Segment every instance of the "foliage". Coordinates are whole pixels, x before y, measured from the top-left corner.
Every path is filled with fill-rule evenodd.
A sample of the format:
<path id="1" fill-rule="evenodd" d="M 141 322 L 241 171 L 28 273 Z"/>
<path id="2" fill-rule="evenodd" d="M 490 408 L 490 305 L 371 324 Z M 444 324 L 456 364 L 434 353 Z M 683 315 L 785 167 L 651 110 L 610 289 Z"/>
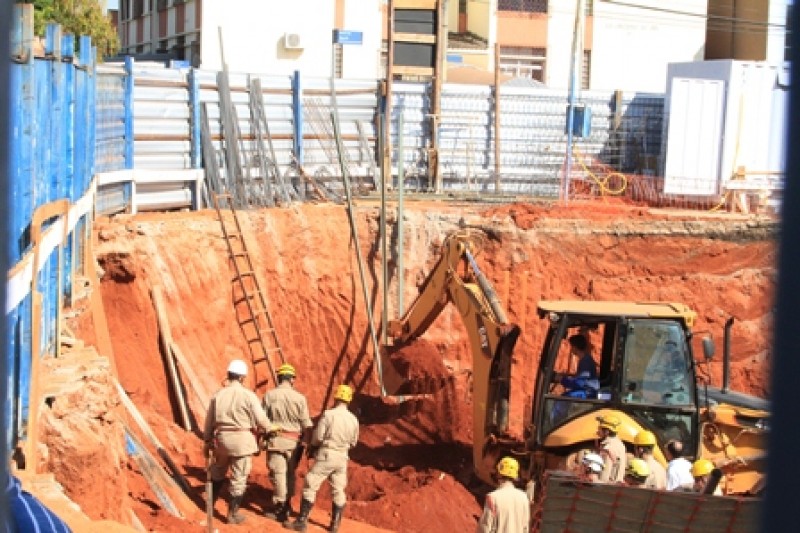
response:
<path id="1" fill-rule="evenodd" d="M 32 3 L 34 7 L 34 31 L 36 35 L 44 35 L 45 28 L 48 23 L 54 22 L 61 25 L 63 32 L 72 34 L 76 36 L 87 35 L 91 37 L 92 43 L 97 49 L 98 60 L 116 53 L 119 47 L 119 41 L 116 29 L 112 24 L 110 17 L 104 11 L 99 0 L 34 0 L 21 3 Z M 77 40 L 75 46 L 80 46 Z"/>

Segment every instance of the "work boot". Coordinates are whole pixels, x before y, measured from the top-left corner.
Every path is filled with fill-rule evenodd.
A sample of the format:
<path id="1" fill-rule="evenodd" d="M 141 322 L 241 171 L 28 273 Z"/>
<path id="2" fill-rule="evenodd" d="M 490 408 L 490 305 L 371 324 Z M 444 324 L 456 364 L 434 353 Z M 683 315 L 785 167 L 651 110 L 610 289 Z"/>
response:
<path id="1" fill-rule="evenodd" d="M 265 513 L 265 517 L 276 521 L 280 523 L 283 523 L 287 521 L 289 517 L 290 505 L 288 501 L 286 502 L 275 502 L 272 509 L 266 512 Z"/>
<path id="2" fill-rule="evenodd" d="M 308 518 L 313 505 L 314 504 L 304 498 L 301 503 L 299 514 L 294 522 L 284 522 L 283 527 L 287 529 L 291 529 L 295 531 L 304 532 L 306 531 Z"/>
<path id="3" fill-rule="evenodd" d="M 220 496 L 226 480 L 222 479 L 217 481 L 212 481 L 212 505 L 216 503 L 217 500 Z"/>
<path id="4" fill-rule="evenodd" d="M 339 528 L 343 513 L 344 505 L 340 506 L 333 504 L 332 508 L 331 521 L 328 531 L 332 533 L 337 533 Z"/>
<path id="5" fill-rule="evenodd" d="M 231 524 L 239 524 L 243 522 L 246 518 L 245 516 L 238 513 L 239 508 L 244 495 L 237 495 L 239 496 L 232 497 L 229 503 L 229 506 L 227 518 L 227 522 Z"/>

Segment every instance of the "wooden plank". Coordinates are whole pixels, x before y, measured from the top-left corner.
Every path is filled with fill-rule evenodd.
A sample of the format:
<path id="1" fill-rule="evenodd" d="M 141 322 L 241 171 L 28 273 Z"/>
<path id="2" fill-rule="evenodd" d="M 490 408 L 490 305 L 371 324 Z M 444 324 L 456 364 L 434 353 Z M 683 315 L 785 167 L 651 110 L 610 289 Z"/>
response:
<path id="1" fill-rule="evenodd" d="M 194 415 L 199 427 L 204 427 L 205 413 L 210 401 L 211 395 L 204 386 L 202 381 L 177 344 L 173 341 L 170 345 L 171 350 L 181 370 L 185 374 L 188 379 L 191 391 L 194 393 L 195 403 Z"/>
<path id="2" fill-rule="evenodd" d="M 176 371 L 174 358 L 170 347 L 173 341 L 166 314 L 166 309 L 163 300 L 163 294 L 160 286 L 156 285 L 151 288 L 151 295 L 155 308 L 160 335 L 162 353 L 166 360 L 170 379 L 171 380 L 182 420 L 184 429 L 191 432 L 192 428 L 191 422 L 187 410 L 186 403 L 180 381 Z"/>

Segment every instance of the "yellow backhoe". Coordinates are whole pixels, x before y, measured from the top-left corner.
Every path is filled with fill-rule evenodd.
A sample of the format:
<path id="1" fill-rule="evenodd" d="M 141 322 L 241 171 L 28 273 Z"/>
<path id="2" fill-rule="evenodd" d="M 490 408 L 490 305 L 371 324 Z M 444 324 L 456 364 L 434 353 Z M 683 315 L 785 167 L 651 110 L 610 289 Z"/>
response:
<path id="1" fill-rule="evenodd" d="M 721 388 L 709 387 L 707 365 L 715 351 L 710 336 L 695 341 L 692 330 L 697 314 L 684 304 L 667 302 L 543 301 L 538 304 L 538 316 L 545 321 L 547 330 L 539 361 L 532 404 L 526 409 L 525 436 L 523 442 L 510 437 L 507 432 L 513 350 L 521 329 L 509 321 L 498 296 L 475 261 L 486 239 L 480 231 L 462 229 L 448 236 L 442 246 L 441 256 L 404 316 L 388 325 L 395 347 L 413 342 L 425 332 L 446 306 L 453 303 L 463 320 L 472 347 L 474 428 L 473 461 L 476 476 L 492 484 L 495 464 L 502 455 L 511 454 L 519 459 L 528 481 L 540 485 L 547 471 L 568 469 L 577 452 L 593 447 L 597 428 L 596 416 L 613 413 L 623 421 L 618 434 L 632 452 L 635 433 L 645 429 L 653 432 L 659 441 L 655 456 L 666 465 L 663 451 L 668 440 L 681 440 L 690 459 L 709 458 L 722 472 L 721 488 L 726 495 L 758 495 L 764 488 L 766 437 L 770 426 L 767 401 L 727 390 L 731 320 L 725 327 L 724 382 Z M 598 370 L 598 391 L 593 397 L 579 398 L 565 395 L 557 377 L 577 371 L 566 340 L 578 332 L 589 340 Z M 705 355 L 698 363 L 694 354 L 695 343 Z"/>

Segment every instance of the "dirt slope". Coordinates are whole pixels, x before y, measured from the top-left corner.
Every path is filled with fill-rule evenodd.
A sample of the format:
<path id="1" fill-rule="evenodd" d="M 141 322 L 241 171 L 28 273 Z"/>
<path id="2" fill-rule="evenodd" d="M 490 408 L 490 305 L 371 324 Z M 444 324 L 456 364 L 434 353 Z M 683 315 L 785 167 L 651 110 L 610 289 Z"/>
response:
<path id="1" fill-rule="evenodd" d="M 438 247 L 447 234 L 460 226 L 486 228 L 491 237 L 478 262 L 497 290 L 511 320 L 523 328 L 515 354 L 512 389 L 512 431 L 522 432 L 523 406 L 529 403 L 543 327 L 535 313 L 537 300 L 565 298 L 685 301 L 699 312 L 695 330 L 712 332 L 720 345 L 724 320 L 734 315 L 732 388 L 768 397 L 769 350 L 775 282 L 776 224 L 770 221 L 707 214 L 658 212 L 640 208 L 598 204 L 555 207 L 521 204 L 487 207 L 438 203 L 407 203 L 403 219 L 403 301 L 407 306 L 437 258 Z M 367 525 L 402 532 L 471 530 L 481 509 L 483 490 L 470 483 L 470 404 L 467 374 L 472 359 L 457 311 L 448 308 L 423 337 L 454 372 L 433 402 L 412 402 L 391 406 L 379 400 L 366 310 L 345 209 L 331 205 L 304 205 L 239 214 L 248 247 L 260 278 L 286 358 L 299 369 L 298 388 L 307 395 L 313 417 L 329 405 L 333 387 L 342 381 L 354 385 L 359 393 L 352 406 L 362 420 L 362 437 L 352 456 L 349 496 L 346 531 L 377 531 Z M 186 474 L 199 505 L 204 477 L 200 439 L 180 428 L 159 346 L 158 327 L 149 289 L 155 285 L 163 287 L 173 339 L 191 362 L 203 389 L 216 391 L 231 355 L 246 356 L 247 348 L 232 305 L 233 271 L 215 211 L 195 213 L 147 214 L 121 217 L 96 223 L 98 261 L 103 270 L 101 289 L 120 382 Z M 69 493 L 93 519 L 119 516 L 105 505 L 103 473 L 117 470 L 124 479 L 113 486 L 146 526 L 159 531 L 202 530 L 196 516 L 190 524 L 168 516 L 157 504 L 134 466 L 122 457 L 121 464 L 97 469 L 93 486 L 87 475 L 57 474 Z M 378 206 L 369 204 L 357 208 L 358 233 L 377 324 L 382 306 Z M 256 460 L 244 506 L 249 522 L 233 531 L 280 531 L 278 526 L 258 517 L 271 492 L 263 455 Z M 395 315 L 398 285 L 398 254 L 390 253 L 390 319 Z M 312 517 L 318 524 L 327 525 L 331 497 L 324 487 Z M 97 338 L 91 321 L 77 316 L 73 326 L 89 344 Z M 390 244 L 398 243 L 396 216 L 391 214 Z M 713 383 L 720 384 L 720 366 L 713 366 Z"/>

